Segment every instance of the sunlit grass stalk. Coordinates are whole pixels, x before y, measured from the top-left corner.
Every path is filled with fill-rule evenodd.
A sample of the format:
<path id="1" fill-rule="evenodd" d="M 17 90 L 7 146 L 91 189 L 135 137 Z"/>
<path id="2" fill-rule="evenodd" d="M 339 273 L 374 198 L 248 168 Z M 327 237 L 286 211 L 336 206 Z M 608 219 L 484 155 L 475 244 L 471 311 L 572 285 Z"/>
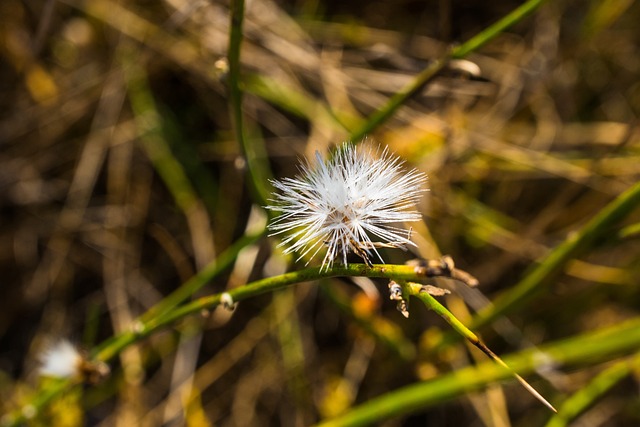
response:
<path id="1" fill-rule="evenodd" d="M 185 301 L 222 272 L 231 266 L 236 259 L 240 251 L 250 245 L 254 244 L 265 234 L 266 230 L 257 233 L 244 235 L 224 251 L 219 254 L 217 258 L 206 266 L 194 276 L 170 294 L 164 298 L 139 318 L 142 323 L 166 313 Z"/>
<path id="2" fill-rule="evenodd" d="M 237 288 L 232 289 L 226 292 L 203 297 L 181 306 L 161 316 L 155 318 L 141 325 L 140 331 L 146 335 L 157 329 L 170 325 L 187 316 L 200 313 L 204 310 L 210 310 L 221 304 L 224 293 L 235 303 L 260 295 L 278 290 L 297 284 L 324 278 L 340 276 L 365 276 L 373 278 L 381 278 L 418 281 L 430 276 L 416 272 L 414 267 L 402 265 L 374 265 L 370 267 L 364 264 L 350 264 L 347 266 L 341 265 L 328 269 L 319 267 L 311 268 L 262 279 Z"/>
<path id="3" fill-rule="evenodd" d="M 617 362 L 600 373 L 587 384 L 570 397 L 564 401 L 560 408 L 559 413 L 553 416 L 546 425 L 546 427 L 565 427 L 594 404 L 612 388 L 622 380 L 627 377 L 635 371 L 640 370 L 640 352 L 634 356 Z"/>
<path id="4" fill-rule="evenodd" d="M 405 265 L 376 265 L 369 267 L 364 264 L 351 264 L 347 266 L 336 266 L 331 269 L 311 268 L 267 278 L 221 293 L 201 298 L 143 322 L 133 325 L 131 330 L 116 336 L 91 352 L 94 361 L 106 362 L 115 357 L 127 347 L 162 329 L 173 325 L 188 316 L 205 312 L 214 308 L 224 301 L 235 303 L 260 295 L 298 284 L 322 278 L 340 276 L 362 276 L 391 279 L 408 282 L 420 281 L 430 277 L 443 276 L 442 271 L 414 267 Z M 627 324 L 618 327 L 625 329 L 625 333 L 619 334 L 614 330 L 604 332 L 583 341 L 577 338 L 561 343 L 557 352 L 554 347 L 537 352 L 544 352 L 549 360 L 559 363 L 610 354 L 622 351 L 640 343 L 640 320 L 636 320 L 631 329 Z M 443 380 L 435 380 L 436 385 L 443 381 L 446 386 L 444 396 L 439 390 L 435 395 L 437 400 L 450 396 L 451 390 L 466 391 L 512 375 L 512 371 L 501 367 L 500 371 L 487 368 L 487 373 L 462 384 L 447 384 L 452 381 L 448 376 Z M 68 381 L 63 381 L 40 391 L 28 406 L 36 412 L 40 412 L 45 405 L 75 383 Z M 514 370 L 524 374 L 530 372 L 535 367 L 532 352 L 528 350 L 527 357 L 510 361 L 505 358 L 505 363 Z M 4 425 L 16 426 L 24 421 L 24 414 L 22 409 L 4 419 Z M 406 402 L 398 407 L 394 397 L 390 413 L 408 411 L 415 407 L 407 406 Z M 459 333 L 465 331 L 464 326 L 455 320 L 449 322 Z M 434 307 L 441 313 L 448 313 L 445 308 L 433 303 L 434 299 L 429 306 Z M 362 411 L 354 409 L 352 416 L 358 419 Z M 386 411 L 375 413 L 384 418 Z M 428 391 L 427 396 L 433 396 L 434 391 Z M 415 395 L 410 401 L 416 402 Z M 401 391 L 400 396 L 404 396 L 405 391 Z M 389 395 L 395 396 L 395 392 Z"/>
<path id="5" fill-rule="evenodd" d="M 518 23 L 528 16 L 540 7 L 546 0 L 529 0 L 524 3 L 502 18 L 473 37 L 464 43 L 453 48 L 450 54 L 451 59 L 458 59 L 466 57 L 470 53 L 475 51 L 495 38 L 510 27 Z"/>
<path id="6" fill-rule="evenodd" d="M 411 294 L 423 302 L 429 309 L 433 311 L 446 321 L 453 329 L 488 356 L 488 357 L 499 365 L 509 370 L 519 383 L 537 399 L 554 412 L 558 412 L 546 399 L 525 380 L 515 372 L 497 355 L 484 344 L 476 334 L 469 329 L 461 322 L 447 309 L 428 293 L 421 290 L 422 286 L 419 284 L 410 284 Z"/>
<path id="7" fill-rule="evenodd" d="M 107 362 L 117 356 L 126 348 L 162 329 L 171 326 L 188 316 L 206 312 L 229 300 L 235 303 L 266 293 L 286 288 L 292 285 L 335 276 L 359 276 L 416 281 L 442 274 L 434 270 L 428 269 L 419 270 L 414 267 L 405 265 L 374 265 L 370 267 L 363 264 L 351 264 L 347 266 L 337 266 L 331 269 L 311 268 L 267 278 L 225 292 L 203 297 L 179 307 L 167 311 L 169 304 L 164 304 L 160 310 L 155 307 L 155 318 L 148 314 L 144 315 L 131 326 L 131 330 L 116 335 L 95 348 L 91 353 L 91 360 L 98 362 Z M 25 407 L 31 412 L 39 413 L 50 401 L 78 382 L 69 380 L 62 380 L 39 391 L 28 405 L 2 419 L 2 426 L 17 426 L 25 421 Z M 222 269 L 212 264 L 200 277 L 183 285 L 193 289 L 209 280 Z M 174 296 L 171 300 L 173 304 L 185 295 L 181 292 L 179 298 Z M 230 252 L 228 259 L 233 259 Z"/>
<path id="8" fill-rule="evenodd" d="M 384 394 L 353 408 L 343 415 L 321 422 L 317 427 L 347 427 L 375 425 L 393 417 L 405 415 L 480 389 L 494 383 L 507 379 L 512 376 L 511 371 L 490 361 L 480 365 L 463 368 L 437 377 L 431 380 L 413 384 Z M 503 357 L 504 363 L 524 376 L 538 369 L 544 369 L 550 365 L 555 368 L 588 362 L 593 363 L 636 350 L 640 344 L 640 317 L 636 317 L 624 323 L 542 346 L 537 349 L 530 349 Z"/>
<path id="9" fill-rule="evenodd" d="M 492 321 L 500 316 L 517 309 L 537 295 L 545 291 L 563 271 L 568 261 L 577 257 L 593 248 L 600 239 L 604 239 L 615 233 L 613 227 L 640 205 L 640 183 L 637 183 L 611 202 L 600 211 L 579 230 L 569 235 L 562 243 L 557 246 L 529 273 L 515 286 L 495 300 L 492 305 L 480 312 L 471 324 L 472 329 L 476 329 Z"/>
<path id="10" fill-rule="evenodd" d="M 464 43 L 452 48 L 442 57 L 432 62 L 406 86 L 392 96 L 382 108 L 371 114 L 361 127 L 351 133 L 350 140 L 358 143 L 368 134 L 394 114 L 408 99 L 422 88 L 442 70 L 443 70 L 451 59 L 460 59 L 475 51 L 498 36 L 508 28 L 516 24 L 537 9 L 546 0 L 529 0 L 511 12 Z"/>

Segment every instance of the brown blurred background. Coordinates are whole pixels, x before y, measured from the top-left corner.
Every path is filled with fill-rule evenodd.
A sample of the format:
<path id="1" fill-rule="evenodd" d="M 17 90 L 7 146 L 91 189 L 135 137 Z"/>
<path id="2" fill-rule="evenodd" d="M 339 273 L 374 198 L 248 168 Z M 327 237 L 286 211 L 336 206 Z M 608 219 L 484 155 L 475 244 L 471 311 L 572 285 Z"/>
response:
<path id="1" fill-rule="evenodd" d="M 231 131 L 227 92 L 228 3 L 215 1 L 2 0 L 0 8 L 0 411 L 24 401 L 36 384 L 36 358 L 47 341 L 65 336 L 89 348 L 118 332 L 130 328 L 134 319 L 210 262 L 242 235 L 265 224 L 260 201 L 248 184 L 244 156 Z M 454 62 L 369 137 L 429 175 L 431 189 L 420 208 L 426 220 L 413 230 L 418 252 L 388 251 L 387 262 L 402 263 L 414 256 L 433 258 L 446 252 L 481 281 L 481 292 L 465 295 L 472 312 L 518 281 L 530 267 L 640 177 L 640 144 L 637 119 L 640 108 L 640 7 L 636 1 L 552 1 L 465 60 Z M 430 334 L 448 328 L 423 309 L 404 320 L 386 298 L 386 284 L 360 283 L 367 293 L 346 279 L 301 288 L 244 302 L 233 314 L 217 312 L 156 335 L 123 353 L 106 385 L 87 390 L 81 403 L 64 402 L 52 416 L 62 425 L 181 425 L 186 418 L 193 425 L 305 425 L 398 387 L 472 362 L 462 346 L 441 360 L 424 358 Z M 276 178 L 294 175 L 300 158 L 336 144 L 432 61 L 520 5 L 521 1 L 466 2 L 459 1 L 279 2 L 256 0 L 247 2 L 242 52 L 245 125 L 255 158 Z M 639 315 L 640 303 L 637 229 L 620 227 L 586 256 L 569 264 L 563 277 L 535 301 L 510 315 L 508 332 L 483 331 L 490 346 L 500 354 L 603 327 Z M 518 389 L 507 400 L 512 423 L 483 417 L 477 402 L 465 398 L 395 420 L 388 425 L 540 425 L 545 411 Z M 272 253 L 273 240 L 265 238 L 241 252 L 232 267 L 197 295 L 216 292 L 286 270 L 280 258 Z M 579 425 L 638 425 L 637 379 L 623 384 Z M 399 355 L 367 334 L 336 302 L 341 298 L 386 323 L 407 352 Z M 600 368 L 591 366 L 543 387 L 550 393 L 575 391 Z M 637 212 L 625 225 L 639 221 Z"/>

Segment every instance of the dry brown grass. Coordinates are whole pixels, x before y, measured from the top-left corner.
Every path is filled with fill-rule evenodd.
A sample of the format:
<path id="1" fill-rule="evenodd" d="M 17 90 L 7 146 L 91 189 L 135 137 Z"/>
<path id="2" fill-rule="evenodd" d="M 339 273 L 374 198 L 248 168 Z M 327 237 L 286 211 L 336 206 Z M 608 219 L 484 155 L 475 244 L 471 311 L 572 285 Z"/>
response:
<path id="1" fill-rule="evenodd" d="M 37 382 L 34 363 L 46 340 L 69 336 L 88 347 L 130 327 L 135 318 L 189 278 L 264 217 L 247 183 L 244 157 L 231 132 L 226 85 L 229 12 L 226 2 L 169 0 L 165 2 L 47 1 L 4 0 L 0 5 L 0 265 L 0 412 L 25 402 Z M 637 2 L 552 2 L 465 61 L 453 64 L 369 136 L 429 174 L 431 190 L 421 207 L 426 221 L 413 229 L 419 257 L 434 258 L 446 252 L 481 281 L 481 293 L 466 294 L 467 305 L 452 296 L 447 305 L 462 319 L 514 285 L 528 269 L 640 177 L 639 131 L 640 11 Z M 88 425 L 181 425 L 185 416 L 194 425 L 306 425 L 400 386 L 472 363 L 474 355 L 461 346 L 425 358 L 444 325 L 420 309 L 406 322 L 384 298 L 370 298 L 344 280 L 332 282 L 329 296 L 310 286 L 246 302 L 232 314 L 217 311 L 205 319 L 193 319 L 124 351 L 105 386 L 85 390 L 82 408 L 71 396 L 52 408 L 53 417 L 72 426 L 82 416 Z M 450 2 L 345 4 L 313 2 L 279 3 L 257 0 L 247 4 L 242 51 L 245 127 L 256 154 L 278 177 L 293 175 L 298 159 L 341 141 L 427 64 L 442 55 L 451 41 L 467 39 L 510 10 L 510 1 L 474 8 Z M 580 258 L 571 261 L 558 281 L 503 319 L 497 333 L 488 326 L 481 331 L 494 349 L 504 353 L 613 325 L 640 316 L 638 212 Z M 387 424 L 406 425 L 427 420 L 434 425 L 541 425 L 547 414 L 519 390 L 497 387 Z M 264 239 L 240 253 L 232 269 L 199 293 L 217 292 L 286 269 L 272 253 L 272 241 Z M 621 384 L 581 417 L 581 425 L 634 426 L 638 421 L 637 377 Z M 583 369 L 551 373 L 541 387 L 559 400 L 586 385 L 602 367 L 585 361 Z M 338 308 L 341 294 L 356 312 L 373 312 L 376 328 L 388 328 L 400 344 L 411 348 L 405 361 Z M 389 251 L 389 263 L 403 263 L 410 255 Z"/>

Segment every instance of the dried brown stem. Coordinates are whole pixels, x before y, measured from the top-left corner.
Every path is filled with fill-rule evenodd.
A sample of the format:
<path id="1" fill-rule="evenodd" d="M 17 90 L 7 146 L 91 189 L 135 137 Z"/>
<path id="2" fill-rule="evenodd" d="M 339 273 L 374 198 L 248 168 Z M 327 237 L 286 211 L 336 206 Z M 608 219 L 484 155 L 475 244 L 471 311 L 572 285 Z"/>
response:
<path id="1" fill-rule="evenodd" d="M 478 286 L 479 282 L 477 279 L 467 272 L 456 268 L 453 260 L 450 256 L 446 255 L 437 260 L 431 260 L 417 259 L 407 262 L 408 265 L 414 266 L 417 274 L 427 277 L 447 277 L 461 282 L 470 287 L 474 287 Z"/>

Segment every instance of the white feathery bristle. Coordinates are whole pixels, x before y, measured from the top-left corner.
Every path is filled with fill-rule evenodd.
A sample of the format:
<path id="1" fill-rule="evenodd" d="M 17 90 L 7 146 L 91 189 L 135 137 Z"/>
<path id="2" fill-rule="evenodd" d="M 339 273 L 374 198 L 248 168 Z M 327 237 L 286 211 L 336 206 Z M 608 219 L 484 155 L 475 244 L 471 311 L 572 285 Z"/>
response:
<path id="1" fill-rule="evenodd" d="M 382 246 L 403 248 L 408 245 L 414 245 L 406 231 L 394 224 L 421 220 L 421 216 L 414 206 L 425 191 L 426 175 L 416 170 L 404 171 L 400 159 L 391 155 L 386 148 L 382 152 L 368 145 L 358 146 L 346 143 L 339 147 L 331 158 L 325 160 L 316 152 L 316 165 L 308 164 L 301 166 L 301 175 L 294 177 L 272 182 L 278 191 L 268 208 L 282 213 L 268 225 L 272 235 L 286 234 L 280 245 L 286 247 L 285 253 L 299 252 L 299 259 L 307 256 L 310 261 L 326 246 L 326 251 L 321 268 L 330 268 L 337 258 L 346 266 L 348 252 L 354 252 L 369 261 L 374 256 L 384 263 L 376 248 Z"/>
<path id="2" fill-rule="evenodd" d="M 61 378 L 70 378 L 79 374 L 79 370 L 82 357 L 76 347 L 67 340 L 61 340 L 50 347 L 43 353 L 40 359 L 41 365 L 39 371 L 40 375 L 45 376 Z"/>

